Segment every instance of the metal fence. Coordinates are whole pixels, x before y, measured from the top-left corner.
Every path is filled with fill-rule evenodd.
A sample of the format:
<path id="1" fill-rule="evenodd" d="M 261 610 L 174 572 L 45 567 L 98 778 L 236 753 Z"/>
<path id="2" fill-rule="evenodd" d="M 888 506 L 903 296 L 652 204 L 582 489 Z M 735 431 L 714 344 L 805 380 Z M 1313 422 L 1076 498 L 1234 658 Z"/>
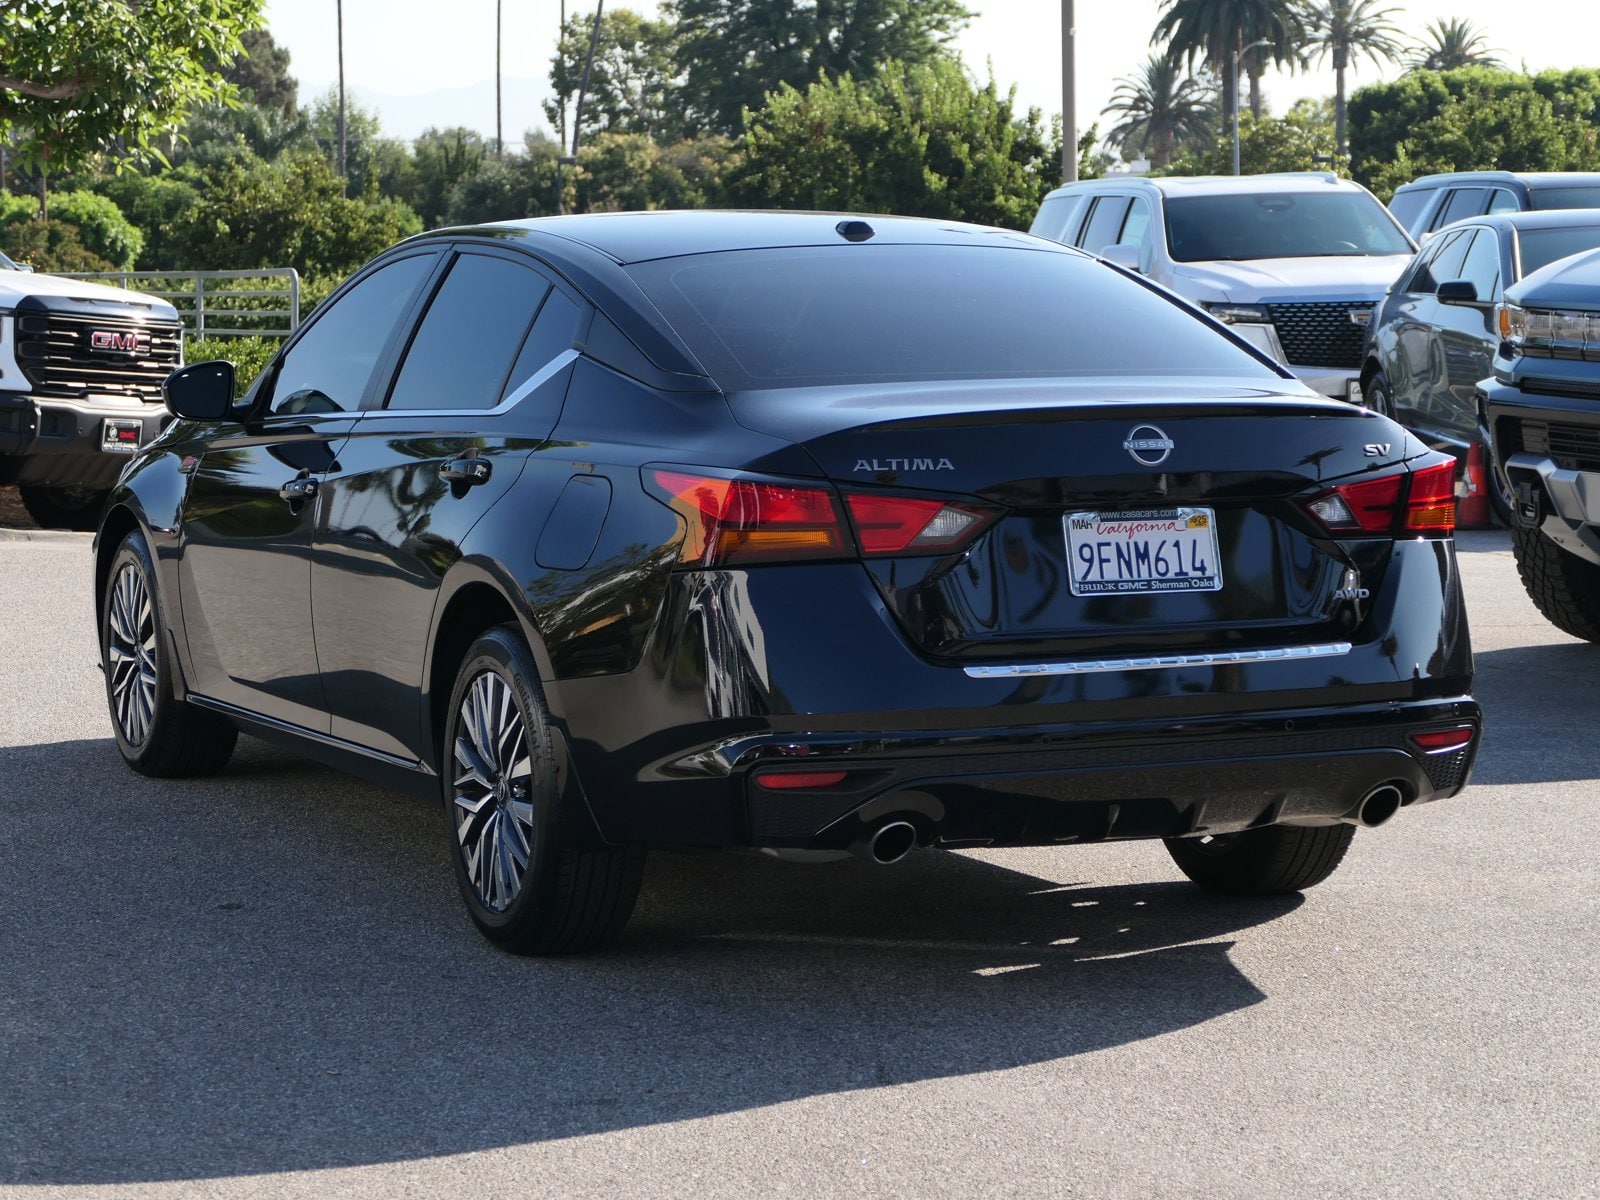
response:
<path id="1" fill-rule="evenodd" d="M 167 300 L 177 308 L 188 330 L 196 338 L 236 336 L 286 337 L 296 329 L 300 320 L 300 278 L 292 267 L 258 270 L 190 271 L 121 271 L 66 274 L 70 277 L 119 286 Z"/>

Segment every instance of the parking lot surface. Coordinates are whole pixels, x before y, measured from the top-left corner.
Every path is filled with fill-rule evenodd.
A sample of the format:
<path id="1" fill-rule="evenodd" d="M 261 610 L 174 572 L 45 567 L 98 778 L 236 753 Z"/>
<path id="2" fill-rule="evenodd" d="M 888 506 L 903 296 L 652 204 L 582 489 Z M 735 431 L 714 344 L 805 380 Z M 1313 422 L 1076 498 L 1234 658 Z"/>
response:
<path id="1" fill-rule="evenodd" d="M 1593 817 L 1600 793 L 1600 650 L 1556 632 L 1525 601 L 1503 533 L 1460 538 L 1487 731 L 1474 783 L 1461 798 L 1404 812 L 1381 830 L 1360 832 L 1343 868 L 1304 897 L 1222 902 L 1190 886 L 1156 843 L 916 855 L 896 866 L 794 866 L 755 856 L 655 855 L 630 930 L 618 948 L 572 960 L 516 960 L 478 939 L 456 898 L 441 813 L 248 740 L 224 775 L 200 781 L 150 782 L 125 770 L 112 743 L 96 661 L 87 536 L 0 534 L 0 1196 L 580 1196 L 1569 1197 L 1600 1195 L 1600 866 Z"/>

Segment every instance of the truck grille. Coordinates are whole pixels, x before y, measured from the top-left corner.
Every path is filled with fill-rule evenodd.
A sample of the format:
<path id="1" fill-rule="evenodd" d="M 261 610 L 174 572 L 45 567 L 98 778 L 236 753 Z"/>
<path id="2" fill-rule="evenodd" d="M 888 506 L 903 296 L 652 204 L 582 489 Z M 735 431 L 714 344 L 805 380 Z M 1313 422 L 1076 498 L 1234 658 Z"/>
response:
<path id="1" fill-rule="evenodd" d="M 1357 371 L 1361 367 L 1367 328 L 1353 322 L 1350 316 L 1351 310 L 1371 310 L 1372 304 L 1364 302 L 1330 302 L 1276 303 L 1266 305 L 1289 364 L 1305 366 L 1326 366 Z"/>
<path id="2" fill-rule="evenodd" d="M 1600 427 L 1555 422 L 1527 421 L 1522 423 L 1518 447 L 1506 446 L 1508 455 L 1522 449 L 1530 453 L 1547 455 L 1559 468 L 1566 470 L 1600 471 Z"/>
<path id="3" fill-rule="evenodd" d="M 49 313 L 18 313 L 16 320 L 16 359 L 36 394 L 72 398 L 95 396 L 127 397 L 151 403 L 161 400 L 161 386 L 167 376 L 181 364 L 182 328 L 180 324 L 133 321 L 121 318 L 53 312 Z"/>

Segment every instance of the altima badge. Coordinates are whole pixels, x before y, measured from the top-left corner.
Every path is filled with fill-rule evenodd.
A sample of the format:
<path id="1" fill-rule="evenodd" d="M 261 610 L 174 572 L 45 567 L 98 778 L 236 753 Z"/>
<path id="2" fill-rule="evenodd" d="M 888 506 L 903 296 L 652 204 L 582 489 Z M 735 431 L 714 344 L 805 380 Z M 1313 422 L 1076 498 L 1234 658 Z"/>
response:
<path id="1" fill-rule="evenodd" d="M 1123 443 L 1123 448 L 1141 465 L 1153 467 L 1165 462 L 1177 444 L 1160 429 L 1152 425 L 1139 425 L 1132 429 Z"/>

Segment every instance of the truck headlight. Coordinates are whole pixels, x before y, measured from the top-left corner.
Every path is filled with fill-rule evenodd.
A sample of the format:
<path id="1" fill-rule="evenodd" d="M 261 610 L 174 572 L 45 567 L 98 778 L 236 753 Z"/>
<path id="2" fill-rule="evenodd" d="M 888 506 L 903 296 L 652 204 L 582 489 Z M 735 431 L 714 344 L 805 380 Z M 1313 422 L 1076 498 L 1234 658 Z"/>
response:
<path id="1" fill-rule="evenodd" d="M 1271 318 L 1265 306 L 1259 305 L 1240 304 L 1229 302 L 1204 302 L 1203 306 L 1214 318 L 1227 324 L 1272 324 Z"/>

